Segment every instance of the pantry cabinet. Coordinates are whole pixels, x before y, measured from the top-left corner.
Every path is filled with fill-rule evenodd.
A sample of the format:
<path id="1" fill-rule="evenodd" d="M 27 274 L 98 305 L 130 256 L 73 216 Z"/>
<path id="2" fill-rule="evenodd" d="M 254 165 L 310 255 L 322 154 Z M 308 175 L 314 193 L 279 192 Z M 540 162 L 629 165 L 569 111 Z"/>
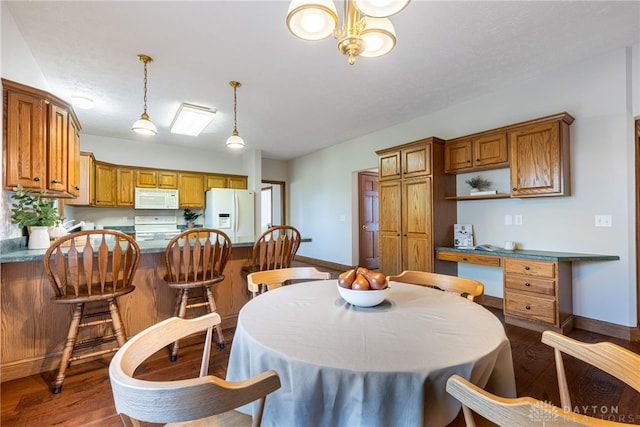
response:
<path id="1" fill-rule="evenodd" d="M 63 198 L 74 197 L 78 194 L 79 157 L 79 123 L 72 108 L 62 100 L 44 91 L 4 79 L 2 79 L 3 89 L 3 107 L 5 111 L 3 125 L 5 175 L 4 180 L 4 189 L 11 189 L 18 185 L 40 191 L 46 191 L 54 196 Z"/>
<path id="2" fill-rule="evenodd" d="M 450 263 L 441 263 L 435 260 L 435 245 L 447 244 L 453 240 L 453 224 L 456 220 L 456 202 L 445 200 L 445 194 L 455 190 L 455 176 L 445 175 L 442 160 L 444 153 L 444 141 L 432 137 L 426 139 L 378 151 L 379 161 L 379 237 L 380 271 L 386 274 L 397 274 L 406 269 L 449 273 L 453 272 Z"/>

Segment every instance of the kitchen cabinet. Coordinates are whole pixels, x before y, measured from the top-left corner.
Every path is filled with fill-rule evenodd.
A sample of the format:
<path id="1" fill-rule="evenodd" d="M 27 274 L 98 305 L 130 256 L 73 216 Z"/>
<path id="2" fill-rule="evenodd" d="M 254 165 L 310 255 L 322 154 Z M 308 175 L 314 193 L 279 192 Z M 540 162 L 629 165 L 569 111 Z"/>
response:
<path id="1" fill-rule="evenodd" d="M 80 206 L 91 206 L 95 205 L 95 159 L 92 153 L 88 152 L 80 152 L 79 165 L 80 163 L 79 190 L 78 198 L 68 200 L 64 203 L 67 205 Z"/>
<path id="2" fill-rule="evenodd" d="M 511 195 L 515 197 L 565 196 L 570 194 L 570 163 L 569 140 L 569 127 L 574 119 L 567 113 L 533 121 L 530 125 L 520 127 L 509 132 L 509 137 L 511 148 L 511 169 L 510 173 L 511 187 Z"/>
<path id="3" fill-rule="evenodd" d="M 203 208 L 204 206 L 205 193 L 204 188 L 204 178 L 203 174 L 193 173 L 178 173 L 179 206 L 181 208 Z"/>
<path id="4" fill-rule="evenodd" d="M 221 188 L 244 189 L 248 189 L 247 176 L 234 175 L 212 174 L 205 174 L 204 177 L 205 182 L 204 185 L 205 191 L 214 188 Z"/>
<path id="5" fill-rule="evenodd" d="M 472 137 L 468 137 L 447 141 L 445 148 L 445 173 L 456 173 L 469 172 L 477 170 L 492 169 L 509 166 L 507 136 L 506 132 L 499 132 L 497 133 L 482 134 Z"/>
<path id="6" fill-rule="evenodd" d="M 116 165 L 95 161 L 95 206 L 116 206 Z"/>
<path id="7" fill-rule="evenodd" d="M 426 139 L 383 150 L 377 151 L 379 158 L 379 237 L 380 271 L 386 274 L 398 274 L 404 270 L 438 271 L 444 273 L 452 273 L 451 263 L 442 263 L 434 259 L 434 246 L 450 243 L 453 238 L 452 233 L 457 214 L 455 201 L 445 201 L 445 194 L 455 190 L 455 176 L 445 175 L 442 161 L 445 141 L 432 137 Z"/>
<path id="8" fill-rule="evenodd" d="M 248 188 L 247 177 L 245 176 L 228 176 L 228 188 L 237 189 L 246 189 Z"/>
<path id="9" fill-rule="evenodd" d="M 134 185 L 134 174 L 135 170 L 131 168 L 121 167 L 116 167 L 116 206 L 125 207 L 134 207 L 135 188 Z"/>
<path id="10" fill-rule="evenodd" d="M 72 108 L 60 99 L 46 92 L 11 81 L 2 78 L 3 90 L 3 106 L 5 111 L 3 124 L 5 177 L 4 188 L 11 189 L 18 185 L 38 191 L 46 191 L 57 197 L 76 197 L 79 172 L 79 123 Z"/>
<path id="11" fill-rule="evenodd" d="M 135 187 L 149 188 L 178 189 L 178 175 L 176 171 L 144 169 L 136 169 L 135 174 Z"/>

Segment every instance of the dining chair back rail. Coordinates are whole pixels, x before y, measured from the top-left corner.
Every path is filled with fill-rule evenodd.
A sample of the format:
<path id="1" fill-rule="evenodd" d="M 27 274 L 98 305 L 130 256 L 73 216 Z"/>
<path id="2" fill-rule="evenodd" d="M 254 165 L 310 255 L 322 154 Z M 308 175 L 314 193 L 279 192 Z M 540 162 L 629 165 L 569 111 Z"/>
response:
<path id="1" fill-rule="evenodd" d="M 395 281 L 433 287 L 444 291 L 455 292 L 473 301 L 475 297 L 481 296 L 484 291 L 484 285 L 480 282 L 476 280 L 437 273 L 411 270 L 404 270 L 401 274 L 387 277 L 389 281 Z"/>

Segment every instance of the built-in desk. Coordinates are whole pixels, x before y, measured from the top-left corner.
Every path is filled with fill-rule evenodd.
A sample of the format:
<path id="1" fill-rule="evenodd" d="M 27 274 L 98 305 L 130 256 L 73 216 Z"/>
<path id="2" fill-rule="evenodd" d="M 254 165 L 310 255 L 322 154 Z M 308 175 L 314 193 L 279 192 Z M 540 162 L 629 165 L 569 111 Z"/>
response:
<path id="1" fill-rule="evenodd" d="M 436 247 L 436 258 L 445 261 L 477 264 L 503 268 L 503 287 L 504 291 L 503 308 L 506 323 L 540 331 L 550 329 L 566 333 L 573 328 L 574 319 L 573 312 L 571 262 L 620 260 L 618 256 L 531 250 L 512 250 L 484 251 L 451 247 Z"/>

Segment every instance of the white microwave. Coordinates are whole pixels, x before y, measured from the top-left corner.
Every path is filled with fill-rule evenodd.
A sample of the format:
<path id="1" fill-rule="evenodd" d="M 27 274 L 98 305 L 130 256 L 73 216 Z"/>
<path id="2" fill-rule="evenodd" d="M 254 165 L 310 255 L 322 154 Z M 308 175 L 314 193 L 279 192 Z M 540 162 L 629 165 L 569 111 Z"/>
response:
<path id="1" fill-rule="evenodd" d="M 179 205 L 178 193 L 178 189 L 163 189 L 141 188 L 135 188 L 135 200 L 134 209 L 178 209 Z"/>

